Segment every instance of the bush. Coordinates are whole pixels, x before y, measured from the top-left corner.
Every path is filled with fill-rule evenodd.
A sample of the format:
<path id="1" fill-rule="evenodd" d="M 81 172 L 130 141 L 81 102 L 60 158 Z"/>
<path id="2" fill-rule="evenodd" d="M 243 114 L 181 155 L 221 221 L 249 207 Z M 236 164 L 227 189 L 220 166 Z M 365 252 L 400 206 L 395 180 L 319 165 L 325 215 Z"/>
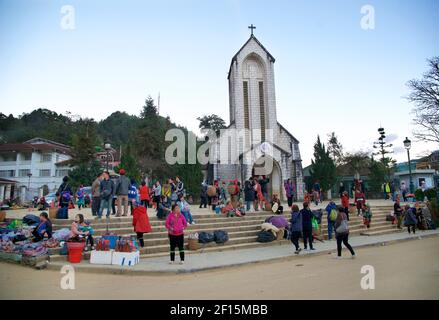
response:
<path id="1" fill-rule="evenodd" d="M 433 189 L 429 189 L 424 192 L 426 193 L 424 193 L 428 200 L 430 201 L 434 199 L 436 199 L 437 191 L 438 193 L 439 189 L 435 188 L 431 188 Z"/>
<path id="2" fill-rule="evenodd" d="M 417 189 L 414 194 L 417 201 L 423 201 L 425 196 L 424 192 L 420 189 Z"/>
<path id="3" fill-rule="evenodd" d="M 429 206 L 430 213 L 432 217 L 432 219 L 436 225 L 439 225 L 439 206 L 437 200 L 438 199 L 432 199 L 429 203 L 428 208 Z"/>

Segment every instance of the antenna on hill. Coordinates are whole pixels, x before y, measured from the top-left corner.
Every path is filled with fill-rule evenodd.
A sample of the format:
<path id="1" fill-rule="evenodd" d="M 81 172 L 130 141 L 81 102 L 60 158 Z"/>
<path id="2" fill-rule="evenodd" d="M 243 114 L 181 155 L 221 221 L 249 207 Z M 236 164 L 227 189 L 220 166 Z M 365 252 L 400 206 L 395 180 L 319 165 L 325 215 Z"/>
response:
<path id="1" fill-rule="evenodd" d="M 157 111 L 158 114 L 160 114 L 160 93 L 159 91 L 158 96 Z"/>

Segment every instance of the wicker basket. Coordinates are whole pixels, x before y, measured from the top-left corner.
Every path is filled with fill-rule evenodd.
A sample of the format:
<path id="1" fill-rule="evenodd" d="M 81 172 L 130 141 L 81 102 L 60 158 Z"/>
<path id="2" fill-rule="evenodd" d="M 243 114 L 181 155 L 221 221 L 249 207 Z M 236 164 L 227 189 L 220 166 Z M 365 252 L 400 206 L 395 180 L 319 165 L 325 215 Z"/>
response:
<path id="1" fill-rule="evenodd" d="M 199 245 L 198 239 L 188 239 L 188 250 L 195 251 L 197 251 L 198 250 L 200 246 Z"/>
<path id="2" fill-rule="evenodd" d="M 285 231 L 282 227 L 282 229 L 279 229 L 278 233 L 277 231 L 277 240 L 279 241 L 284 239 L 284 235 Z"/>
<path id="3" fill-rule="evenodd" d="M 213 197 L 217 194 L 216 188 L 215 187 L 211 185 L 211 186 L 208 187 L 207 192 L 208 196 Z"/>
<path id="4" fill-rule="evenodd" d="M 56 219 L 57 211 L 58 213 L 58 208 L 49 208 L 49 218 L 52 219 Z"/>

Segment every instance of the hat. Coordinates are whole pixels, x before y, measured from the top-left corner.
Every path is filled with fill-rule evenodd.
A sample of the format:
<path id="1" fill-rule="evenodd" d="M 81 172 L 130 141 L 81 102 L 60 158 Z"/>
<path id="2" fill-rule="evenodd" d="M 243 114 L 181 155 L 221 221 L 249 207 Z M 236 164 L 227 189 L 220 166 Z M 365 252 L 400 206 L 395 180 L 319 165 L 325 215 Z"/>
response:
<path id="1" fill-rule="evenodd" d="M 125 169 L 120 169 L 119 172 L 120 175 L 125 175 L 126 172 Z"/>

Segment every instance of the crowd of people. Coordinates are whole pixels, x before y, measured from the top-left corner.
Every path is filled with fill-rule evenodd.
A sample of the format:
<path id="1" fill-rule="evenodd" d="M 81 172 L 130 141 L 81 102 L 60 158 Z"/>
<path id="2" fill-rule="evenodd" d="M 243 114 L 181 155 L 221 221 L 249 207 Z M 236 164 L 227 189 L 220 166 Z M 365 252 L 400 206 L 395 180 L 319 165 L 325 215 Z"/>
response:
<path id="1" fill-rule="evenodd" d="M 137 186 L 136 181 L 127 177 L 125 170 L 121 169 L 117 178 L 113 180 L 107 171 L 98 175 L 92 185 L 92 213 L 97 219 L 101 219 L 105 210 L 107 219 L 113 214 L 117 217 L 133 215 L 133 224 L 140 246 L 144 247 L 143 234 L 152 231 L 147 215 L 147 208 L 154 208 L 159 219 L 165 220 L 165 226 L 168 231 L 170 250 L 170 263 L 175 263 L 175 252 L 178 247 L 180 258 L 180 263 L 184 263 L 184 232 L 189 224 L 195 224 L 190 205 L 187 200 L 183 181 L 178 177 L 167 179 L 163 186 L 159 180 L 150 188 L 144 180 Z M 269 178 L 264 176 L 254 176 L 245 181 L 243 187 L 237 180 L 228 183 L 216 179 L 211 186 L 205 181 L 201 184 L 200 201 L 200 208 L 209 208 L 229 216 L 240 216 L 260 210 L 268 210 L 281 215 L 284 211 L 279 195 L 273 194 L 270 200 L 268 190 Z M 299 239 L 303 239 L 303 250 L 316 250 L 314 245 L 316 237 L 314 233 L 316 214 L 310 207 L 312 203 L 318 205 L 321 201 L 321 189 L 319 183 L 315 183 L 311 193 L 306 194 L 302 210 L 293 202 L 296 190 L 294 185 L 290 179 L 283 183 L 291 216 L 287 227 L 296 255 L 302 251 Z M 350 251 L 352 258 L 355 258 L 355 252 L 349 242 L 350 199 L 348 191 L 340 184 L 340 204 L 330 201 L 323 210 L 328 223 L 328 240 L 332 241 L 334 237 L 337 245 L 337 258 L 341 258 L 342 244 Z M 401 206 L 398 193 L 395 198 L 394 211 L 394 222 L 401 230 L 403 223 L 410 233 L 415 233 L 417 229 L 427 229 L 427 224 L 423 208 L 417 203 L 412 209 L 409 205 Z M 370 228 L 372 219 L 372 211 L 366 199 L 363 183 L 359 179 L 354 185 L 354 202 L 357 216 L 362 217 L 365 228 Z M 78 208 L 86 206 L 85 196 L 82 185 L 74 195 L 66 177 L 57 192 L 60 209 L 67 209 L 75 195 Z M 82 214 L 77 214 L 71 226 L 70 239 L 84 238 L 93 250 L 94 245 L 93 230 Z M 34 230 L 35 239 L 50 238 L 52 231 L 51 223 L 45 211 L 40 216 L 40 223 Z"/>

